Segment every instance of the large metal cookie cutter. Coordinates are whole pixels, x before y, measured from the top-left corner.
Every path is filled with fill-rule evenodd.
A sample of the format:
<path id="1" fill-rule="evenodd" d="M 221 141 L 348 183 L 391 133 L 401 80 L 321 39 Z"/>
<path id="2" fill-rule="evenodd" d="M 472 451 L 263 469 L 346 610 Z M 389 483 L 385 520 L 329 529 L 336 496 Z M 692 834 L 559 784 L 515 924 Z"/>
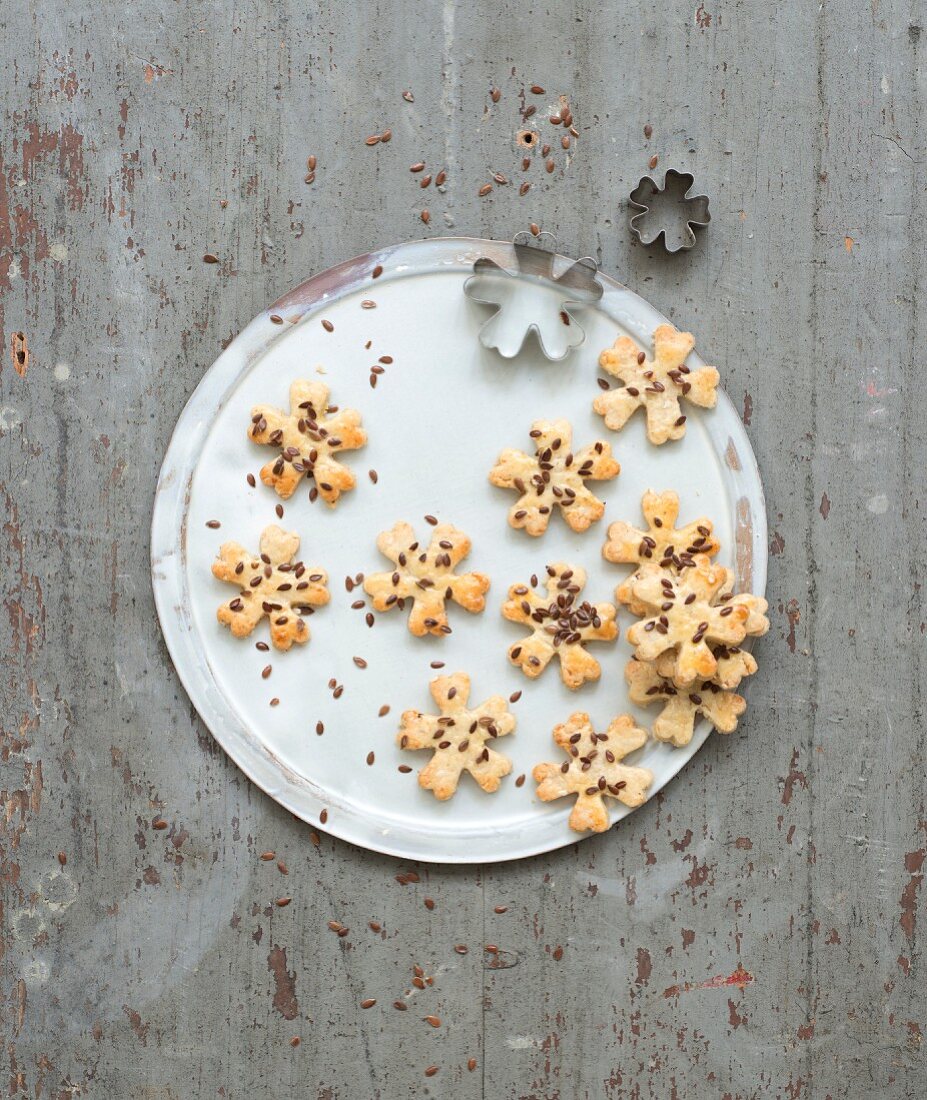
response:
<path id="1" fill-rule="evenodd" d="M 631 207 L 637 211 L 630 218 L 630 229 L 644 245 L 651 245 L 662 235 L 665 249 L 670 253 L 691 249 L 696 243 L 695 228 L 703 228 L 710 223 L 709 200 L 706 195 L 689 195 L 689 189 L 694 185 L 694 177 L 690 173 L 667 169 L 661 188 L 651 176 L 643 176 L 629 197 Z"/>
<path id="2" fill-rule="evenodd" d="M 474 301 L 496 307 L 496 312 L 480 327 L 479 338 L 484 347 L 495 350 L 506 359 L 516 357 L 531 331 L 535 333 L 542 352 L 551 361 L 562 360 L 585 340 L 585 332 L 571 311 L 571 307 L 592 305 L 601 299 L 604 290 L 596 277 L 597 265 L 594 259 L 585 257 L 573 262 L 561 274 L 554 276 L 556 242 L 553 235 L 520 233 L 513 240 L 517 271 L 509 271 L 488 257 L 480 257 L 473 265 L 473 274 L 464 283 L 464 293 Z"/>

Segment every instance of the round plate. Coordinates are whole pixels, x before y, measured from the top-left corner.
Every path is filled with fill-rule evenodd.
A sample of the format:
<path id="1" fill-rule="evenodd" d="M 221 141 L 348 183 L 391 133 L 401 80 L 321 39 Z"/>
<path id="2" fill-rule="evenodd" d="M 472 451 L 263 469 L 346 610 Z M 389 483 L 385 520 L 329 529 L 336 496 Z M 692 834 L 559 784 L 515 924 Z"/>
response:
<path id="1" fill-rule="evenodd" d="M 590 406 L 597 393 L 597 353 L 625 331 L 646 348 L 663 316 L 627 288 L 600 274 L 605 293 L 597 307 L 577 311 L 586 342 L 561 363 L 547 362 L 532 338 L 512 361 L 482 347 L 477 336 L 489 310 L 463 296 L 463 285 L 480 255 L 514 268 L 511 244 L 453 237 L 405 244 L 346 262 L 303 283 L 251 322 L 206 373 L 178 420 L 160 475 L 152 524 L 152 573 L 156 605 L 169 650 L 186 691 L 215 738 L 249 778 L 294 814 L 315 824 L 327 810 L 326 831 L 382 853 L 436 862 L 471 863 L 517 859 L 576 841 L 567 824 L 572 799 L 540 804 L 530 772 L 536 762 L 565 760 L 550 736 L 554 725 L 578 710 L 589 712 L 598 730 L 624 711 L 648 727 L 656 712 L 638 712 L 628 702 L 623 670 L 631 651 L 623 637 L 632 617 L 619 608 L 620 641 L 588 647 L 602 665 L 602 680 L 571 693 L 562 685 L 556 660 L 535 682 L 507 663 L 506 649 L 525 630 L 499 614 L 508 588 L 559 560 L 583 566 L 589 575 L 583 598 L 614 602 L 614 589 L 630 569 L 609 564 L 600 555 L 608 524 L 619 518 L 641 525 L 640 497 L 647 488 L 677 490 L 683 522 L 707 514 L 722 542 L 721 561 L 737 570 L 738 589 L 763 594 L 766 577 L 766 524 L 761 479 L 742 422 L 723 392 L 712 412 L 690 408 L 685 439 L 656 448 L 647 442 L 640 412 L 621 433 L 610 433 Z M 491 576 L 486 611 L 476 616 L 449 604 L 450 637 L 412 637 L 400 610 L 378 615 L 372 630 L 353 604 L 364 592 L 346 590 L 345 577 L 390 569 L 374 543 L 378 533 L 405 519 L 427 538 L 426 513 L 463 529 L 474 545 L 462 566 Z M 401 751 L 394 742 L 400 716 L 408 708 L 429 711 L 434 660 L 472 678 L 472 702 L 519 691 L 516 732 L 498 746 L 514 763 L 497 794 L 484 794 L 466 773 L 454 798 L 441 803 L 416 783 L 429 754 Z M 369 439 L 367 447 L 341 456 L 357 475 L 357 486 L 332 508 L 308 499 L 309 482 L 283 503 L 270 488 L 246 483 L 275 452 L 246 438 L 252 405 L 262 402 L 287 408 L 289 384 L 302 376 L 329 384 L 332 404 L 360 409 Z M 216 610 L 235 590 L 213 578 L 210 568 L 222 541 L 236 541 L 255 551 L 263 528 L 274 522 L 301 535 L 298 558 L 328 571 L 332 601 L 308 620 L 312 641 L 285 653 L 257 651 L 255 642 L 268 639 L 266 619 L 248 639 L 236 639 L 216 621 Z M 577 447 L 606 438 L 623 469 L 619 477 L 590 485 L 607 504 L 604 519 L 579 536 L 555 515 L 545 536 L 534 538 L 506 524 L 514 493 L 492 487 L 486 477 L 503 447 L 531 449 L 528 435 L 533 419 L 569 418 Z M 650 741 L 632 760 L 654 771 L 653 796 L 683 767 L 709 735 L 704 721 L 684 749 Z M 382 356 L 392 357 L 375 389 L 369 385 L 370 366 Z M 629 811 L 609 799 L 613 822 Z M 333 678 L 345 688 L 336 700 L 328 684 Z"/>

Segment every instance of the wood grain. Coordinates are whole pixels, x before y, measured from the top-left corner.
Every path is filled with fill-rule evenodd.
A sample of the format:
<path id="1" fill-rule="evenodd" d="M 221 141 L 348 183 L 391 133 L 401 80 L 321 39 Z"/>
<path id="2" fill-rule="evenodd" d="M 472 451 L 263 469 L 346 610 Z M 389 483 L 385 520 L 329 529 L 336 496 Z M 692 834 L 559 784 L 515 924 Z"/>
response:
<path id="1" fill-rule="evenodd" d="M 924 765 L 925 401 L 919 375 L 926 340 L 923 34 L 918 4 L 829 0 L 819 5 L 589 3 L 303 4 L 8 2 L 0 90 L 0 490 L 4 498 L 0 814 L 0 1032 L 4 1086 L 11 1097 L 305 1097 L 334 1100 L 420 1096 L 522 1100 L 639 1097 L 922 1097 L 927 1089 L 921 1042 L 927 999 L 921 952 L 923 863 L 927 854 Z M 696 335 L 747 422 L 766 482 L 771 533 L 771 619 L 747 718 L 733 737 L 713 737 L 681 776 L 617 830 L 549 856 L 485 870 L 407 867 L 310 833 L 246 781 L 199 724 L 170 665 L 156 625 L 148 575 L 147 533 L 157 470 L 177 414 L 217 352 L 259 309 L 312 272 L 397 239 L 451 233 L 507 238 L 536 221 L 576 256 L 587 252 Z M 712 223 L 693 252 L 670 258 L 631 241 L 624 199 L 654 156 L 692 172 L 711 199 Z M 538 149 L 524 173 L 515 139 L 527 106 L 555 164 L 548 175 Z M 580 136 L 567 153 L 546 117 L 567 95 Z M 441 193 L 408 170 L 418 160 L 448 176 Z M 389 127 L 393 140 L 368 147 L 364 139 Z M 435 981 L 416 990 L 414 965 Z"/>

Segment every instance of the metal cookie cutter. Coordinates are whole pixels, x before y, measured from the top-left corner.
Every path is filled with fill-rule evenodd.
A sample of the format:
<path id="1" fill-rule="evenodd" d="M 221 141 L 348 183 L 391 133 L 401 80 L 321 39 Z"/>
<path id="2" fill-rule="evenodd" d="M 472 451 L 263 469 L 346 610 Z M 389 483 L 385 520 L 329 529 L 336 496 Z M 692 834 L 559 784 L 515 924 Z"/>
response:
<path id="1" fill-rule="evenodd" d="M 464 283 L 464 293 L 474 301 L 496 307 L 496 311 L 480 328 L 479 337 L 481 344 L 488 349 L 494 349 L 505 358 L 515 358 L 532 330 L 536 335 L 542 352 L 550 361 L 560 361 L 585 340 L 585 332 L 569 308 L 592 305 L 602 297 L 603 289 L 596 277 L 597 265 L 594 259 L 585 257 L 575 261 L 558 276 L 553 271 L 557 243 L 552 234 L 518 233 L 513 240 L 517 271 L 510 272 L 488 257 L 480 257 L 474 264 L 474 273 Z"/>
<path id="2" fill-rule="evenodd" d="M 697 243 L 694 228 L 703 228 L 710 223 L 709 200 L 706 195 L 689 195 L 689 189 L 694 185 L 694 177 L 690 173 L 667 169 L 662 187 L 650 176 L 643 176 L 629 197 L 631 207 L 638 211 L 630 217 L 630 229 L 644 245 L 651 245 L 662 235 L 665 249 L 670 253 L 691 249 Z"/>

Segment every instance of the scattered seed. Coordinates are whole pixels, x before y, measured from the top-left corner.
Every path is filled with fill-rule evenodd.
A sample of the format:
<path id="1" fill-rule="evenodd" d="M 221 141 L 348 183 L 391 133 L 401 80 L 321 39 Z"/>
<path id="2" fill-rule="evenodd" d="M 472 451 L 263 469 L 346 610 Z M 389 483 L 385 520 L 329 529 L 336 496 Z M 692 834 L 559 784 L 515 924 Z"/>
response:
<path id="1" fill-rule="evenodd" d="M 500 185 L 507 185 L 509 182 L 507 178 L 501 172 L 496 172 L 493 177 L 496 183 Z"/>
<path id="2" fill-rule="evenodd" d="M 533 105 L 528 105 L 524 110 L 523 114 L 523 118 L 526 120 L 531 117 L 536 113 L 537 108 Z"/>
<path id="3" fill-rule="evenodd" d="M 271 850 L 262 853 L 260 857 L 262 861 L 271 861 L 275 859 L 275 852 Z"/>
<path id="4" fill-rule="evenodd" d="M 335 699 L 339 699 L 343 693 L 344 689 L 344 685 L 338 685 L 333 692 L 333 696 Z"/>
<path id="5" fill-rule="evenodd" d="M 262 678 L 266 680 L 271 674 L 272 670 L 272 666 L 269 664 L 262 670 L 261 674 Z"/>
<path id="6" fill-rule="evenodd" d="M 395 1000 L 393 1004 L 394 1009 L 401 1011 L 406 1011 L 408 1007 L 405 1002 L 399 1000 Z"/>
<path id="7" fill-rule="evenodd" d="M 376 308 L 376 302 L 368 299 L 361 302 L 361 308 L 368 310 Z"/>
<path id="8" fill-rule="evenodd" d="M 519 189 L 519 195 L 524 196 L 530 190 L 531 184 L 528 182 L 523 182 Z"/>
<path id="9" fill-rule="evenodd" d="M 309 172 L 304 178 L 304 182 L 307 184 L 312 184 L 315 179 L 315 172 Z"/>
<path id="10" fill-rule="evenodd" d="M 433 526 L 437 525 L 438 521 L 433 515 L 428 514 L 424 516 L 425 521 L 429 524 Z"/>
<path id="11" fill-rule="evenodd" d="M 281 908 L 287 906 L 291 903 L 292 897 L 281 897 L 276 900 L 276 905 Z"/>
<path id="12" fill-rule="evenodd" d="M 427 209 L 423 209 L 420 214 L 420 218 L 423 223 L 427 225 L 430 221 L 430 213 Z"/>
<path id="13" fill-rule="evenodd" d="M 537 236 L 540 234 L 540 230 L 539 226 L 535 223 L 531 223 L 529 227 L 530 231 L 532 235 Z"/>
<path id="14" fill-rule="evenodd" d="M 374 279 L 378 278 L 382 275 L 383 271 L 383 266 L 378 264 L 374 268 L 370 276 Z"/>
<path id="15" fill-rule="evenodd" d="M 398 771 L 403 774 L 407 774 L 411 772 L 412 768 L 407 765 L 398 765 Z"/>
<path id="16" fill-rule="evenodd" d="M 561 139 L 561 145 L 564 150 L 569 150 L 571 145 L 570 137 L 565 135 Z"/>
<path id="17" fill-rule="evenodd" d="M 273 323 L 279 325 L 283 325 L 283 319 L 280 315 L 276 314 L 271 314 L 269 319 Z"/>
<path id="18" fill-rule="evenodd" d="M 444 185 L 446 181 L 447 177 L 445 170 L 440 170 L 435 178 L 435 186 L 440 187 Z"/>
<path id="19" fill-rule="evenodd" d="M 284 514 L 284 510 L 282 504 L 278 503 L 275 507 L 275 511 L 277 516 L 282 519 Z"/>
<path id="20" fill-rule="evenodd" d="M 366 669 L 368 665 L 367 661 L 361 657 L 355 656 L 353 658 L 353 662 L 358 668 L 362 669 Z"/>
<path id="21" fill-rule="evenodd" d="M 211 264 L 218 264 L 219 260 L 217 256 L 211 253 L 205 253 L 202 258 L 204 263 Z"/>
<path id="22" fill-rule="evenodd" d="M 321 323 L 324 329 L 329 333 L 334 331 L 334 325 L 328 320 L 322 319 Z"/>
<path id="23" fill-rule="evenodd" d="M 510 703 L 517 703 L 522 696 L 522 690 L 517 690 L 510 695 L 509 700 Z"/>
<path id="24" fill-rule="evenodd" d="M 555 164 L 552 159 L 548 159 L 545 165 L 546 172 L 549 174 L 553 173 L 555 168 Z"/>
<path id="25" fill-rule="evenodd" d="M 217 529 L 221 526 L 220 521 L 216 520 L 211 520 L 206 522 L 207 528 L 213 529 Z"/>
<path id="26" fill-rule="evenodd" d="M 429 911 L 433 911 L 435 907 L 435 903 L 433 899 L 427 896 L 424 900 L 424 905 Z"/>
<path id="27" fill-rule="evenodd" d="M 378 933 L 381 931 L 382 927 L 380 923 L 376 921 L 368 921 L 368 927 L 372 932 Z"/>
<path id="28" fill-rule="evenodd" d="M 429 666 L 434 669 L 439 669 L 445 667 L 445 663 L 442 661 L 432 661 Z"/>
<path id="29" fill-rule="evenodd" d="M 653 126 L 649 123 L 645 125 L 643 130 L 645 138 L 649 140 L 651 138 L 653 131 Z"/>
<path id="30" fill-rule="evenodd" d="M 466 955 L 468 952 L 468 947 L 463 944 L 459 944 L 454 947 L 455 952 L 461 955 Z"/>
<path id="31" fill-rule="evenodd" d="M 152 823 L 152 827 L 156 830 L 163 830 L 167 828 L 167 822 L 163 818 L 159 817 L 154 819 Z"/>
<path id="32" fill-rule="evenodd" d="M 493 103 L 498 103 L 501 97 L 501 92 L 498 88 L 494 87 L 490 90 L 490 96 Z"/>
<path id="33" fill-rule="evenodd" d="M 441 1025 L 441 1020 L 436 1016 L 431 1015 L 423 1018 L 431 1027 L 435 1028 L 439 1028 Z"/>
<path id="34" fill-rule="evenodd" d="M 385 704 L 379 708 L 378 713 L 378 717 L 383 717 L 390 713 L 390 706 Z"/>
<path id="35" fill-rule="evenodd" d="M 427 188 L 430 184 L 432 180 L 432 176 L 430 174 L 426 174 L 420 181 L 420 187 L 423 189 Z"/>
<path id="36" fill-rule="evenodd" d="M 340 932 L 343 927 L 338 921 L 332 920 L 328 922 L 328 927 L 331 931 L 336 932 Z"/>
<path id="37" fill-rule="evenodd" d="M 381 136 L 378 134 L 368 136 L 365 140 L 365 144 L 368 146 L 374 146 L 381 141 Z"/>
<path id="38" fill-rule="evenodd" d="M 562 958 L 563 954 L 563 949 L 561 946 L 557 946 L 552 953 L 554 960 L 558 961 Z"/>
<path id="39" fill-rule="evenodd" d="M 515 785 L 518 789 L 524 785 L 526 778 L 525 774 L 521 774 L 515 781 Z"/>
<path id="40" fill-rule="evenodd" d="M 648 163 L 648 168 L 653 169 L 657 167 L 658 161 L 658 157 L 655 153 L 650 159 Z"/>
<path id="41" fill-rule="evenodd" d="M 484 197 L 490 193 L 493 189 L 491 184 L 485 184 L 479 189 L 478 194 L 479 197 Z"/>
<path id="42" fill-rule="evenodd" d="M 373 751 L 367 753 L 366 762 L 368 766 L 372 766 L 375 761 L 375 755 Z"/>
<path id="43" fill-rule="evenodd" d="M 321 720 L 316 723 L 316 731 L 317 735 L 321 736 L 324 732 L 324 725 Z"/>
<path id="44" fill-rule="evenodd" d="M 509 910 L 507 906 L 500 905 L 493 908 L 495 913 L 499 915 L 503 914 Z"/>
<path id="45" fill-rule="evenodd" d="M 372 998 L 368 998 L 360 1002 L 360 1007 L 363 1009 L 368 1009 L 372 1007 L 376 1004 L 376 999 Z"/>
<path id="46" fill-rule="evenodd" d="M 468 1059 L 467 1066 L 468 1070 L 471 1072 L 475 1070 L 477 1065 L 477 1058 L 472 1058 Z"/>
<path id="47" fill-rule="evenodd" d="M 417 173 L 423 171 L 425 167 L 425 162 L 416 162 L 410 166 L 410 172 Z"/>
<path id="48" fill-rule="evenodd" d="M 414 97 L 413 93 L 409 90 L 405 90 L 402 94 L 402 98 L 407 102 L 411 103 L 414 102 Z"/>
<path id="49" fill-rule="evenodd" d="M 299 1046 L 301 1042 L 301 1037 L 295 1036 L 290 1039 L 290 1043 L 291 1047 L 295 1048 Z"/>
<path id="50" fill-rule="evenodd" d="M 424 1075 L 427 1077 L 431 1077 L 438 1073 L 439 1067 L 435 1065 L 431 1065 L 424 1070 Z"/>
<path id="51" fill-rule="evenodd" d="M 385 129 L 380 136 L 381 142 L 386 143 L 390 141 L 392 137 L 392 133 L 391 129 Z"/>
<path id="52" fill-rule="evenodd" d="M 270 700 L 269 704 L 271 707 L 275 707 L 279 705 L 280 701 L 279 697 L 274 697 Z"/>
<path id="53" fill-rule="evenodd" d="M 549 117 L 549 121 L 552 125 L 557 126 L 561 125 L 562 119 L 560 114 L 554 114 Z"/>
<path id="54" fill-rule="evenodd" d="M 256 485 L 256 479 L 252 473 L 248 473 L 246 477 L 247 482 L 250 487 L 254 488 Z"/>
<path id="55" fill-rule="evenodd" d="M 65 866 L 67 863 L 67 856 L 63 851 L 59 851 L 57 855 L 58 861 L 61 866 Z"/>
<path id="56" fill-rule="evenodd" d="M 544 144 L 541 151 L 541 155 L 545 158 L 549 156 L 551 149 L 550 144 Z"/>
<path id="57" fill-rule="evenodd" d="M 484 947 L 484 951 L 489 954 L 494 955 L 498 955 L 499 949 L 497 945 L 491 944 L 485 944 Z"/>
<path id="58" fill-rule="evenodd" d="M 321 824 L 323 825 L 327 822 L 328 818 L 328 813 L 327 809 L 323 809 L 320 814 L 320 818 L 319 819 Z"/>
<path id="59" fill-rule="evenodd" d="M 375 620 L 374 615 L 369 611 L 365 616 L 365 620 L 368 627 L 371 628 L 373 627 Z"/>
<path id="60" fill-rule="evenodd" d="M 378 480 L 378 475 L 376 469 L 371 469 L 368 474 L 370 480 L 373 484 L 377 484 Z"/>
<path id="61" fill-rule="evenodd" d="M 314 154 L 307 157 L 307 168 L 310 172 L 314 172 L 317 166 L 317 159 Z"/>
<path id="62" fill-rule="evenodd" d="M 309 836 L 312 844 L 317 847 L 320 845 L 320 837 L 318 833 L 314 831 L 310 831 Z"/>

